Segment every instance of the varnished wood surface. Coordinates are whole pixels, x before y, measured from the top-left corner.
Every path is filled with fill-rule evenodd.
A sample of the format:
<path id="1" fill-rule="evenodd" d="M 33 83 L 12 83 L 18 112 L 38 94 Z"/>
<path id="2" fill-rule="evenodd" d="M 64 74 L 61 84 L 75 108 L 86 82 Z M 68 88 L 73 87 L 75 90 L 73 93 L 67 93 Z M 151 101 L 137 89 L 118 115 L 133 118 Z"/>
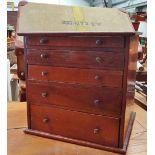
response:
<path id="1" fill-rule="evenodd" d="M 112 146 L 117 147 L 118 145 L 118 140 L 119 122 L 119 118 L 115 118 L 97 115 L 97 116 L 93 115 L 89 115 L 85 113 L 74 111 L 66 110 L 58 108 L 46 106 L 33 105 L 29 105 L 32 112 L 31 115 L 31 129 L 53 134 L 63 136 L 67 138 L 71 138 L 75 139 L 80 140 L 91 142 L 98 144 Z"/>
<path id="2" fill-rule="evenodd" d="M 77 84 L 84 87 L 86 85 L 94 85 L 94 90 L 96 85 L 103 86 L 116 87 L 123 88 L 122 91 L 126 93 L 126 89 L 124 89 L 124 83 L 122 86 L 122 81 L 123 80 L 121 75 L 125 75 L 124 72 L 119 72 L 122 74 L 117 74 L 119 71 L 115 72 L 115 67 L 113 71 L 107 71 L 103 70 L 95 69 L 97 70 L 92 69 L 80 68 L 66 68 L 62 67 L 60 71 L 52 66 L 48 67 L 49 66 L 44 66 L 44 67 L 40 66 L 36 66 L 35 70 L 30 69 L 32 66 L 26 61 L 25 65 L 27 69 L 27 94 L 31 93 L 30 92 L 29 82 L 28 81 L 30 77 L 33 82 L 37 81 L 41 83 L 45 82 L 58 82 L 62 84 L 65 83 L 71 84 L 75 84 L 76 88 Z M 24 38 L 25 42 L 24 46 L 25 48 L 25 61 L 27 58 L 27 52 L 30 48 L 39 49 L 42 45 L 48 49 L 52 49 L 50 48 L 54 46 L 60 51 L 59 47 L 68 47 L 68 50 L 72 50 L 69 47 L 95 47 L 101 50 L 103 47 L 107 47 L 119 49 L 122 47 L 124 55 L 128 55 L 128 41 L 129 35 L 125 39 L 123 34 L 121 35 L 122 41 L 120 42 L 116 41 L 117 36 L 109 35 L 102 36 L 102 35 L 88 37 L 84 36 L 81 37 L 77 35 L 69 36 L 61 36 L 59 41 L 55 36 L 42 35 L 38 36 L 30 35 Z M 113 128 L 113 133 L 117 132 L 118 135 L 114 134 L 112 139 L 118 139 L 118 143 L 119 148 L 122 148 L 121 142 L 123 139 L 124 131 L 123 133 L 121 129 L 118 133 L 118 128 Z M 30 101 L 27 95 L 28 107 L 28 114 L 27 112 L 28 120 L 28 129 L 32 131 L 32 109 L 30 109 Z M 78 142 L 77 144 L 94 147 L 95 148 L 100 148 L 93 145 L 86 145 L 89 140 L 82 142 Z M 124 109 L 120 105 L 121 113 L 121 119 L 119 124 L 123 124 L 123 118 Z M 38 129 L 38 132 L 33 132 L 30 134 L 38 135 L 39 132 L 42 132 L 42 130 Z M 104 137 L 103 141 L 111 134 L 111 130 L 107 130 L 110 131 Z M 43 51 L 41 58 L 48 58 L 48 56 L 43 55 L 47 52 Z M 44 76 L 46 80 L 37 78 L 40 77 L 40 73 Z M 34 73 L 39 73 L 39 76 L 30 76 Z M 45 131 L 44 134 L 39 134 L 40 136 L 47 137 Z M 74 143 L 74 138 L 68 142 Z M 106 142 L 108 144 L 104 143 L 107 148 L 110 143 Z M 30 43 L 31 37 L 35 39 Z M 127 102 L 123 101 L 122 105 L 125 105 Z M 63 137 L 59 140 L 64 140 L 65 136 Z M 87 41 L 83 44 L 84 39 Z M 125 40 L 124 44 L 120 43 Z M 122 70 L 126 72 L 126 68 Z M 120 129 L 124 126 L 120 127 L 119 125 L 119 130 Z M 122 137 L 118 138 L 119 134 Z M 115 147 L 117 142 L 114 142 Z M 124 63 L 126 64 L 129 62 L 127 61 Z M 70 138 L 69 135 L 65 137 Z M 61 135 L 60 131 L 59 133 L 60 137 Z M 60 41 L 62 42 L 60 46 Z M 82 49 L 79 48 L 78 51 Z M 44 71 L 45 67 L 47 69 Z M 112 98 L 114 96 L 109 96 Z M 107 126 L 109 125 L 107 121 Z M 34 44 L 31 43 L 34 41 Z M 92 124 L 94 123 L 92 120 Z M 79 133 L 81 132 L 79 129 Z M 75 117 L 70 116 L 73 118 Z M 78 39 L 81 38 L 81 40 Z M 37 130 L 37 128 L 34 129 Z M 90 48 L 88 51 L 89 52 Z M 111 59 L 113 58 L 108 58 Z M 46 64 L 49 65 L 51 64 Z M 74 122 L 69 122 L 72 123 Z M 62 132 L 63 134 L 63 129 Z M 114 152 L 114 147 L 113 150 Z M 118 152 L 121 150 L 117 151 Z"/>
<path id="3" fill-rule="evenodd" d="M 29 65 L 28 70 L 28 79 L 33 80 L 41 81 L 42 82 L 46 81 L 51 82 L 49 81 L 58 82 L 64 83 L 63 82 L 67 83 L 71 83 L 85 85 L 92 85 L 118 87 L 122 87 L 122 74 L 124 74 L 120 71 L 111 71 L 103 70 L 89 69 L 71 68 L 57 67 L 45 66 Z"/>
<path id="4" fill-rule="evenodd" d="M 112 153 L 87 147 L 85 147 L 68 143 L 63 142 L 44 138 L 36 136 L 29 135 L 23 133 L 23 129 L 27 127 L 26 116 L 26 104 L 24 103 L 15 102 L 13 103 L 9 103 L 8 106 L 8 155 L 61 155 L 117 155 L 114 153 Z M 136 118 L 133 129 L 129 144 L 129 146 L 126 154 L 129 155 L 146 155 L 146 144 L 147 138 L 146 140 L 147 132 L 147 126 L 146 115 L 147 115 L 146 111 L 141 108 L 135 104 L 130 108 L 137 113 Z"/>
<path id="5" fill-rule="evenodd" d="M 40 46 L 39 45 L 39 49 L 28 49 L 27 52 L 27 60 L 28 64 L 47 65 L 63 67 L 71 67 L 88 68 L 107 69 L 123 70 L 124 64 L 124 53 L 122 49 L 104 49 L 98 50 L 100 49 L 95 49 L 79 50 L 78 48 L 75 50 L 71 49 L 71 47 L 67 50 L 60 49 L 60 48 L 56 50 L 54 49 L 44 49 Z M 45 48 L 53 48 L 49 46 Z M 47 57 L 42 57 L 43 55 Z"/>
<path id="6" fill-rule="evenodd" d="M 124 46 L 124 38 L 121 36 L 115 36 L 111 37 L 107 36 L 101 37 L 102 36 L 88 37 L 81 37 L 77 36 L 71 37 L 47 37 L 45 34 L 45 37 L 31 36 L 27 37 L 27 46 L 28 48 L 34 46 L 44 46 L 61 47 L 95 47 L 108 47 L 123 48 Z M 100 42 L 98 45 L 97 41 L 101 41 Z"/>
<path id="7" fill-rule="evenodd" d="M 69 84 L 71 85 L 64 84 L 46 83 L 48 82 L 40 83 L 36 82 L 28 81 L 29 86 L 28 89 L 29 92 L 27 96 L 30 103 L 30 104 L 47 105 L 53 105 L 64 108 L 77 111 L 85 112 L 93 114 L 99 114 L 116 117 L 120 117 L 121 107 L 121 100 L 122 96 L 121 93 L 122 91 L 117 88 L 103 87 L 98 87 L 86 86 L 84 87 L 80 85 Z"/>

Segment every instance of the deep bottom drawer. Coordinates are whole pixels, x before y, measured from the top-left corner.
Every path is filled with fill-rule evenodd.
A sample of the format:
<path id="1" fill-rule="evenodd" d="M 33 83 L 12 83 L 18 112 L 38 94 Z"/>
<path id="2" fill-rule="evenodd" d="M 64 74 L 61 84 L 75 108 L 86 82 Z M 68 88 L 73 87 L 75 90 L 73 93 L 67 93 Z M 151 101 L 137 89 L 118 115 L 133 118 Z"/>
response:
<path id="1" fill-rule="evenodd" d="M 120 119 L 116 118 L 105 117 L 97 115 L 89 115 L 84 113 L 66 110 L 56 108 L 52 108 L 47 106 L 43 106 L 31 105 L 30 110 L 31 108 L 31 127 L 32 129 L 41 131 L 53 134 L 59 135 L 70 138 L 82 140 L 99 144 L 104 145 L 106 145 L 115 147 L 119 146 L 118 145 L 119 121 L 119 120 Z"/>

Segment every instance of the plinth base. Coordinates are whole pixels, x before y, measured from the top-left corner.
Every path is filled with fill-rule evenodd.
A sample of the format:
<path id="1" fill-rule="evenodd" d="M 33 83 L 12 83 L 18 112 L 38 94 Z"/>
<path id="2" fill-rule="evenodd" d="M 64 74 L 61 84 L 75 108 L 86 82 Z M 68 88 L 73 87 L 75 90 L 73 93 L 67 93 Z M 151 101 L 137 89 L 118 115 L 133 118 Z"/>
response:
<path id="1" fill-rule="evenodd" d="M 30 134 L 39 136 L 52 139 L 58 140 L 71 143 L 80 145 L 94 148 L 112 152 L 122 154 L 126 154 L 127 149 L 129 142 L 130 136 L 132 131 L 133 125 L 135 118 L 136 114 L 135 112 L 131 112 L 130 117 L 128 124 L 127 131 L 125 136 L 124 143 L 122 148 L 118 148 L 106 146 L 101 145 L 93 143 L 80 140 L 69 138 L 58 135 L 51 134 L 43 132 L 36 130 L 29 129 L 25 129 L 24 132 Z"/>

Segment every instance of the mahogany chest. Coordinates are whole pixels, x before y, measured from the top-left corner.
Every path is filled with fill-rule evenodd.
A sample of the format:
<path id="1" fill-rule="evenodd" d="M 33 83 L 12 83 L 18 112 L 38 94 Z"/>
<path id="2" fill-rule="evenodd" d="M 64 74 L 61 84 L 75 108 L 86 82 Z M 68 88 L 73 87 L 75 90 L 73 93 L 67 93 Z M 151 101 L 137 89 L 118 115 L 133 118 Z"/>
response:
<path id="1" fill-rule="evenodd" d="M 24 132 L 32 134 L 78 144 L 125 154 L 135 114 L 132 113 L 131 117 L 126 116 L 127 112 L 126 109 L 127 105 L 132 97 L 134 90 L 135 62 L 136 62 L 136 40 L 134 36 L 134 31 L 116 32 L 110 31 L 105 33 L 100 30 L 93 33 L 85 30 L 78 32 L 69 32 L 66 30 L 54 33 L 44 29 L 37 31 L 37 26 L 32 25 L 32 29 L 36 30 L 35 32 L 26 30 L 19 30 L 18 34 L 24 36 L 24 46 L 27 92 L 27 102 L 28 128 Z M 38 6 L 36 4 L 28 3 L 26 8 L 28 9 L 35 5 L 36 13 Z M 25 20 L 21 13 L 21 20 Z M 22 10 L 26 9 L 25 5 Z"/>

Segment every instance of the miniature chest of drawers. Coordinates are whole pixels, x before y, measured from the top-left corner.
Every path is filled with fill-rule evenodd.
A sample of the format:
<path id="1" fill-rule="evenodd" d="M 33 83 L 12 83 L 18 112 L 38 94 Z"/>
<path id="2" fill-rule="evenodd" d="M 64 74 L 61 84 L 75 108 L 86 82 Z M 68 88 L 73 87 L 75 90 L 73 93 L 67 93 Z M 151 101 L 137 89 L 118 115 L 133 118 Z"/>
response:
<path id="1" fill-rule="evenodd" d="M 25 64 L 26 71 L 27 91 L 28 130 L 27 128 L 24 132 L 28 133 L 54 139 L 92 147 L 121 153 L 125 153 L 135 114 L 131 113 L 130 117 L 126 117 L 127 113 L 126 106 L 132 97 L 128 96 L 134 92 L 134 84 L 136 53 L 135 55 L 136 41 L 133 31 L 127 27 L 130 31 L 120 32 L 102 32 L 102 28 L 94 32 L 83 30 L 75 32 L 69 32 L 66 29 L 62 31 L 59 25 L 56 33 L 52 33 L 54 28 L 48 27 L 38 30 L 37 25 L 32 24 L 30 29 L 25 29 L 19 28 L 18 34 L 24 36 Z M 20 10 L 21 26 L 25 18 L 24 10 L 35 8 L 37 15 L 37 11 L 40 6 L 39 4 L 28 3 L 22 8 L 21 6 Z M 63 7 L 57 10 L 53 12 L 63 12 L 63 8 L 66 10 L 72 7 Z M 48 9 L 49 6 L 43 4 L 44 10 Z M 41 18 L 43 23 L 46 20 L 40 15 L 40 20 Z M 76 25 L 66 25 L 64 27 L 73 27 Z M 32 19 L 34 12 L 32 12 L 29 23 Z M 50 7 L 58 8 L 61 6 L 55 6 L 51 5 Z M 73 9 L 73 13 L 76 14 L 77 9 Z M 121 13 L 125 16 L 127 15 L 117 10 L 121 15 Z M 37 22 L 36 17 L 35 17 L 33 22 Z M 92 30 L 96 27 L 90 26 Z M 88 10 L 91 8 L 84 8 Z"/>

